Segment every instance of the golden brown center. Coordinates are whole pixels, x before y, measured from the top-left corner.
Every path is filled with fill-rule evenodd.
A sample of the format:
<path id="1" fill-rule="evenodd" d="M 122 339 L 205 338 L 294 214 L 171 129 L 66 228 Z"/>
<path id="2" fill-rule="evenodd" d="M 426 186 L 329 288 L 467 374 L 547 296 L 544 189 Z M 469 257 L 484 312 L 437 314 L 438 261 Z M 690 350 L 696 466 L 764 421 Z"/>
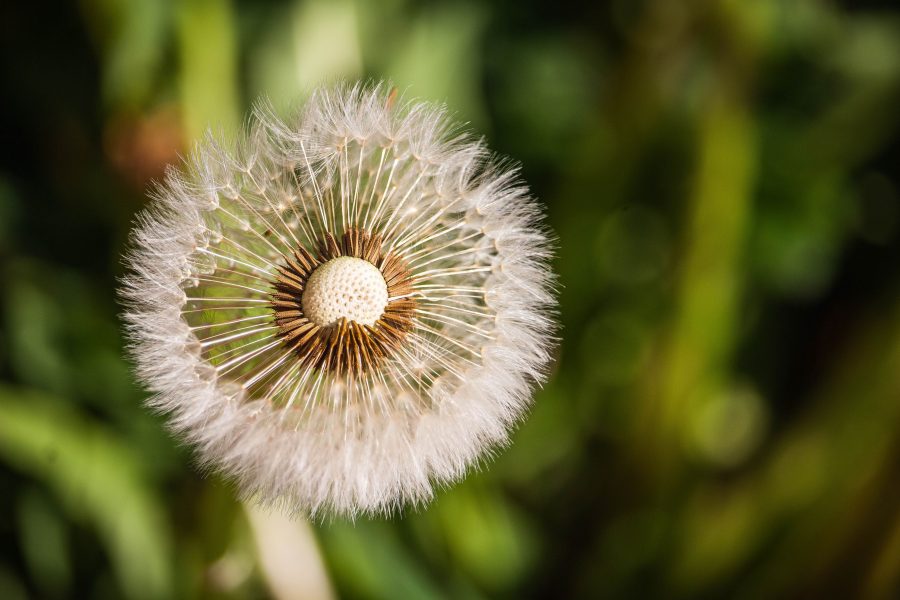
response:
<path id="1" fill-rule="evenodd" d="M 394 355 L 399 350 L 412 325 L 417 302 L 409 296 L 412 291 L 411 273 L 405 262 L 396 254 L 383 252 L 381 236 L 370 234 L 358 228 L 345 230 L 340 242 L 329 232 L 319 241 L 315 256 L 304 247 L 295 248 L 291 256 L 284 256 L 271 295 L 275 323 L 279 328 L 278 334 L 286 345 L 308 366 L 344 375 L 360 375 Z M 343 271 L 340 277 L 333 277 L 334 265 L 353 262 L 335 260 L 342 258 L 360 259 L 372 265 L 381 273 L 387 288 L 387 301 L 379 317 L 375 318 L 378 311 L 357 321 L 343 315 L 365 314 L 357 311 L 337 310 L 334 317 L 322 318 L 319 313 L 312 315 L 304 311 L 304 295 L 314 274 L 324 265 L 330 265 L 320 272 L 313 283 L 315 298 L 327 297 L 327 291 L 319 287 L 321 281 L 333 280 L 342 288 L 336 292 L 346 295 L 355 283 L 342 280 L 356 272 L 365 275 L 366 280 L 359 282 L 361 289 L 372 289 L 371 274 L 364 268 L 354 267 Z M 306 305 L 309 310 L 314 306 L 308 296 Z M 323 310 L 320 314 L 331 314 Z"/>

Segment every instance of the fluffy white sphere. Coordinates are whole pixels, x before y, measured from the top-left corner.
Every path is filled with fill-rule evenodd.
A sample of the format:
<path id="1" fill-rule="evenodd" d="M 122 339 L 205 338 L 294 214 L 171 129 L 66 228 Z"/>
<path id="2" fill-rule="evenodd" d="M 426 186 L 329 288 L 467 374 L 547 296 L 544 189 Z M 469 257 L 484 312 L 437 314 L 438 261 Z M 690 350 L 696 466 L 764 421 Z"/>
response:
<path id="1" fill-rule="evenodd" d="M 199 145 L 184 168 L 170 171 L 150 207 L 139 216 L 122 291 L 127 303 L 125 318 L 138 375 L 153 393 L 149 404 L 167 415 L 172 430 L 195 446 L 202 462 L 231 476 L 244 496 L 305 513 L 371 514 L 429 500 L 436 485 L 457 480 L 476 461 L 507 441 L 508 432 L 529 406 L 534 386 L 543 380 L 550 357 L 555 306 L 548 240 L 540 210 L 512 171 L 493 159 L 481 142 L 460 134 L 441 109 L 430 104 L 398 102 L 384 87 L 320 89 L 296 117 L 286 122 L 259 108 L 243 140 L 228 149 L 211 138 Z"/>

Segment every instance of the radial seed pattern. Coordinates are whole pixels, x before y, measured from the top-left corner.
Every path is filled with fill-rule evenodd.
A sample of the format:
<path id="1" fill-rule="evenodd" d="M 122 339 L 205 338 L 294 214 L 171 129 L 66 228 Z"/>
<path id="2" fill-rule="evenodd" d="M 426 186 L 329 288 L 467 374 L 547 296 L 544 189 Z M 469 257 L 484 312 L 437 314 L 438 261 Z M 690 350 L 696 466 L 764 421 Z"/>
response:
<path id="1" fill-rule="evenodd" d="M 544 378 L 554 320 L 549 253 L 538 210 L 510 171 L 497 166 L 481 143 L 453 133 L 442 111 L 429 105 L 396 103 L 380 87 L 320 90 L 295 121 L 285 122 L 260 109 L 241 147 L 227 149 L 210 139 L 200 146 L 183 172 L 171 170 L 151 209 L 141 216 L 124 291 L 130 307 L 126 315 L 139 374 L 154 392 L 153 405 L 169 415 L 172 428 L 198 446 L 202 460 L 236 478 L 244 495 L 303 511 L 376 512 L 429 499 L 435 483 L 453 481 L 484 452 L 506 441 L 508 430 L 529 404 L 532 386 Z M 382 314 L 370 324 L 346 318 L 325 325 L 304 312 L 303 292 L 317 268 L 343 256 L 363 260 L 380 270 L 388 295 Z"/>
<path id="2" fill-rule="evenodd" d="M 409 271 L 395 254 L 385 255 L 381 250 L 381 239 L 352 228 L 343 235 L 341 244 L 328 232 L 320 243 L 318 259 L 302 248 L 294 251 L 293 257 L 284 257 L 286 265 L 279 268 L 272 296 L 275 323 L 284 342 L 306 366 L 343 375 L 351 375 L 358 379 L 400 350 L 408 332 L 413 328 L 416 302 L 413 297 Z M 337 282 L 326 273 L 325 289 L 310 289 L 310 283 L 315 285 L 317 277 L 338 261 L 359 261 L 369 266 L 386 290 L 385 298 L 370 324 L 367 318 L 358 320 L 342 319 L 335 321 L 328 312 L 341 312 L 343 298 L 335 298 L 333 284 L 354 288 L 347 282 Z M 311 313 L 309 291 L 318 292 L 312 309 L 325 315 L 324 324 Z M 369 270 L 357 271 L 366 279 L 354 285 L 367 284 L 373 275 Z M 339 289 L 340 294 L 351 290 Z"/>

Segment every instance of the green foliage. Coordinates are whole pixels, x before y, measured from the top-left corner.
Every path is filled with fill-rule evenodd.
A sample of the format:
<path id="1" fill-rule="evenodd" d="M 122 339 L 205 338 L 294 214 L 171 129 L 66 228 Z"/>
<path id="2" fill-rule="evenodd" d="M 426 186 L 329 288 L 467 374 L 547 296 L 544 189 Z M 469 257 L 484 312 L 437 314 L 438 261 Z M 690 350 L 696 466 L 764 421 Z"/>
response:
<path id="1" fill-rule="evenodd" d="M 0 201 L 0 541 L 0 597 L 255 598 L 272 594 L 292 572 L 320 592 L 353 598 L 690 597 L 895 597 L 900 589 L 900 252 L 900 13 L 887 3 L 743 2 L 734 0 L 571 3 L 321 0 L 258 3 L 234 0 L 90 0 L 57 6 L 50 20 L 32 3 L 12 3 L 1 10 L 6 49 Z M 559 246 L 561 341 L 553 375 L 508 448 L 430 504 L 387 519 L 285 526 L 285 541 L 263 528 L 265 517 L 248 516 L 227 483 L 202 474 L 142 403 L 124 355 L 114 291 L 131 218 L 145 201 L 148 185 L 210 125 L 229 133 L 258 95 L 287 110 L 324 79 L 389 78 L 403 92 L 441 102 L 488 137 L 490 146 L 522 163 L 523 175 L 546 206 Z M 262 558 L 274 547 L 286 557 L 281 566 Z"/>
<path id="2" fill-rule="evenodd" d="M 37 393 L 5 388 L 0 391 L 0 453 L 5 463 L 41 482 L 57 497 L 73 521 L 87 521 L 94 527 L 107 552 L 123 591 L 132 598 L 157 598 L 166 596 L 171 590 L 171 543 L 160 500 L 149 485 L 135 449 L 97 424 L 86 421 L 63 402 Z M 44 585 L 64 587 L 69 577 L 64 545 L 65 527 L 53 511 L 26 493 L 22 498 L 19 516 L 25 556 L 37 581 Z"/>

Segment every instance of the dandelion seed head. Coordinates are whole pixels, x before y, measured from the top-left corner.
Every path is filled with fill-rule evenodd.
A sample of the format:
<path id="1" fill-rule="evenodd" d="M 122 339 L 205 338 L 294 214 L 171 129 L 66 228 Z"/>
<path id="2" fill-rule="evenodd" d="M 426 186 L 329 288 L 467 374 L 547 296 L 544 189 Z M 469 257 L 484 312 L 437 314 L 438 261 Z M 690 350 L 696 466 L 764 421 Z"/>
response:
<path id="1" fill-rule="evenodd" d="M 478 460 L 508 441 L 508 433 L 529 406 L 534 386 L 544 380 L 552 346 L 555 304 L 548 238 L 539 209 L 511 169 L 493 158 L 481 142 L 461 133 L 438 106 L 401 101 L 378 85 L 320 88 L 297 116 L 285 121 L 261 104 L 244 136 L 229 146 L 209 135 L 181 169 L 170 169 L 148 209 L 139 216 L 121 292 L 127 302 L 126 325 L 138 375 L 153 393 L 149 404 L 166 415 L 172 430 L 196 447 L 201 462 L 234 478 L 243 496 L 308 514 L 382 513 L 431 499 L 436 486 L 457 480 Z"/>

